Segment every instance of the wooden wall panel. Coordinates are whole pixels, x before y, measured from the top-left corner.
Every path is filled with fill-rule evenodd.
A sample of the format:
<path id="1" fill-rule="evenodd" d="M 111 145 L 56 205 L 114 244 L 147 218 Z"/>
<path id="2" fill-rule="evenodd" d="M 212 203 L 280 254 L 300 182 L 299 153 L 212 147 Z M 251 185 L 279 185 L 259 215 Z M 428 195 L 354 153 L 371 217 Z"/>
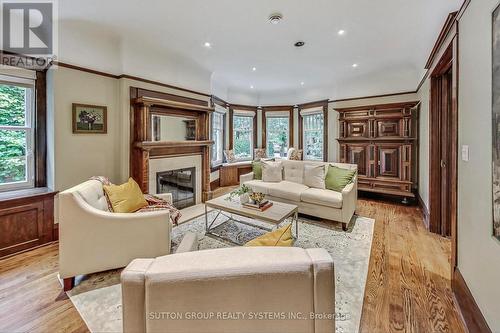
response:
<path id="1" fill-rule="evenodd" d="M 9 255 L 42 245 L 54 241 L 54 196 L 56 193 L 44 188 L 28 190 L 16 191 L 9 193 L 2 193 L 0 196 L 0 258 Z"/>

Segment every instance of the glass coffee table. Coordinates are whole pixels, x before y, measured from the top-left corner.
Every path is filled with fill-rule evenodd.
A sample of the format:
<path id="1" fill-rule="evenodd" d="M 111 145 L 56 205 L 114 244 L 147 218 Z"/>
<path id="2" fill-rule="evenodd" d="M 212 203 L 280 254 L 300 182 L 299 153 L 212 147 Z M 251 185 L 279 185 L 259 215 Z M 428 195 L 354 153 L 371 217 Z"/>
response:
<path id="1" fill-rule="evenodd" d="M 273 201 L 273 205 L 264 211 L 260 211 L 243 207 L 238 199 L 229 200 L 229 194 L 205 202 L 205 220 L 206 234 L 221 238 L 234 244 L 239 245 L 243 245 L 226 238 L 224 238 L 214 232 L 215 227 L 219 227 L 223 224 L 232 221 L 268 231 L 272 231 L 278 227 L 282 222 L 291 217 L 292 229 L 295 222 L 295 232 L 294 239 L 298 239 L 298 206 L 291 204 Z M 209 221 L 208 212 L 208 207 L 218 212 L 214 218 Z M 221 216 L 227 217 L 226 220 L 215 225 L 217 220 Z M 265 222 L 269 227 L 262 226 L 262 223 L 252 223 L 252 221 Z M 247 220 L 238 219 L 234 215 L 247 218 Z"/>

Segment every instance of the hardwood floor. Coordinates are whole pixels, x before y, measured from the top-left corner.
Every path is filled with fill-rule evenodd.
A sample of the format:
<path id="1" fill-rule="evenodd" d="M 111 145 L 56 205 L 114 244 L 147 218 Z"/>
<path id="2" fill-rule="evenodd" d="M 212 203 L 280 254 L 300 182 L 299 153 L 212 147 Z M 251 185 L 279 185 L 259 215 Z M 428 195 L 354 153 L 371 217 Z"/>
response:
<path id="1" fill-rule="evenodd" d="M 450 241 L 425 231 L 420 210 L 416 207 L 410 207 L 364 199 L 359 199 L 358 215 L 375 218 L 376 222 L 360 329 L 363 333 L 388 332 L 466 332 L 451 291 L 449 277 L 449 263 Z M 0 261 L 0 332 L 22 331 L 45 332 L 88 332 L 85 324 L 62 290 L 57 278 L 58 244 L 53 244 Z"/>
<path id="2" fill-rule="evenodd" d="M 370 217 L 376 220 L 362 315 L 360 329 L 361 333 L 386 332 L 449 332 L 458 333 L 467 331 L 463 323 L 451 290 L 450 277 L 450 257 L 451 245 L 450 240 L 430 233 L 425 229 L 421 212 L 418 208 L 373 201 L 361 200 L 358 206 L 358 215 Z"/>

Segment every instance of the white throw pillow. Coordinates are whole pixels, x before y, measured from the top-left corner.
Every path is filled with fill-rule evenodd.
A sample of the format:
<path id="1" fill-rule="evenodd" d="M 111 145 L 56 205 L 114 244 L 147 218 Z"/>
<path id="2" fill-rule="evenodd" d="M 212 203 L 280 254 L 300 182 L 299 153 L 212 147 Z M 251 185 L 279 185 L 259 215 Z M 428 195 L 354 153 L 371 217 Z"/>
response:
<path id="1" fill-rule="evenodd" d="M 325 189 L 325 165 L 318 165 L 306 164 L 304 167 L 304 184 L 309 187 L 321 189 Z"/>
<path id="2" fill-rule="evenodd" d="M 262 166 L 262 181 L 267 182 L 281 182 L 282 180 L 282 168 L 283 170 L 282 162 L 277 162 L 267 161 L 261 160 Z"/>

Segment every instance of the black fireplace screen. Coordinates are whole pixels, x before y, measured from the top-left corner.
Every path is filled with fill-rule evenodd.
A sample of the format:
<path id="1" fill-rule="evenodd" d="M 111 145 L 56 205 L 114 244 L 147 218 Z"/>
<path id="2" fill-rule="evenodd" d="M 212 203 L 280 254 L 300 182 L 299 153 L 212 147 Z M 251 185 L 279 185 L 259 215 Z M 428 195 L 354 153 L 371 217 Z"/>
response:
<path id="1" fill-rule="evenodd" d="M 187 168 L 175 170 L 160 172 L 156 173 L 157 185 L 157 193 L 171 193 L 173 198 L 173 204 L 176 208 L 180 209 L 195 205 L 196 203 L 196 182 L 195 167 L 191 168 Z"/>

